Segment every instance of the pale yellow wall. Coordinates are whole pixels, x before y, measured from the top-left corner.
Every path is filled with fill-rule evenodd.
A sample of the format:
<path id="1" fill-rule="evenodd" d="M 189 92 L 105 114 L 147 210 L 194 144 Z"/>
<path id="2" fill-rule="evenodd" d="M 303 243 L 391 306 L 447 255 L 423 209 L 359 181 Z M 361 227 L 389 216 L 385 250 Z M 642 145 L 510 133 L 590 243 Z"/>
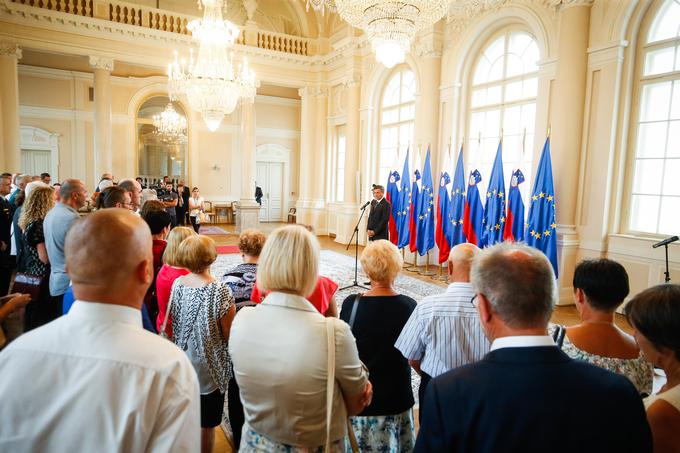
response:
<path id="1" fill-rule="evenodd" d="M 256 114 L 256 119 L 257 127 L 271 128 L 298 131 L 300 130 L 300 106 L 275 105 L 270 103 L 258 103 L 255 104 Z"/>
<path id="2" fill-rule="evenodd" d="M 73 108 L 72 96 L 73 84 L 71 81 L 24 75 L 19 76 L 19 99 L 20 105 L 49 107 L 56 108 L 64 108 L 68 109 Z"/>

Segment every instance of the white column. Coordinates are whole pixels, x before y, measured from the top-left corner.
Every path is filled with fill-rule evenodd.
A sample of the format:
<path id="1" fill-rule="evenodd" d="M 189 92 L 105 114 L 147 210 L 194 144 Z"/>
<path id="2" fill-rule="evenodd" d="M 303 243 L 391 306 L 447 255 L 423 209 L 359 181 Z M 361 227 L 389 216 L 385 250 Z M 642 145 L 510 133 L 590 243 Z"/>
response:
<path id="1" fill-rule="evenodd" d="M 299 196 L 296 204 L 297 212 L 297 222 L 304 225 L 312 225 L 312 213 L 311 213 L 313 193 L 313 176 L 312 172 L 314 155 L 315 139 L 315 117 L 316 105 L 313 94 L 314 88 L 309 86 L 301 88 L 298 92 L 301 98 L 301 123 L 299 167 Z"/>
<path id="2" fill-rule="evenodd" d="M 555 84 L 553 92 L 551 119 L 551 148 L 554 173 L 556 203 L 556 220 L 558 224 L 558 265 L 560 269 L 559 289 L 561 302 L 571 303 L 572 286 L 571 278 L 577 257 L 579 242 L 579 236 L 576 223 L 576 211 L 578 200 L 578 193 L 587 75 L 589 28 L 592 0 L 562 0 L 559 12 L 559 28 Z"/>
<path id="3" fill-rule="evenodd" d="M 555 177 L 556 193 L 560 200 L 557 206 L 557 219 L 560 224 L 573 228 L 575 220 L 577 198 L 573 189 L 577 188 L 583 126 L 583 118 L 586 88 L 590 8 L 591 2 L 585 1 L 563 2 L 559 15 L 560 23 L 558 41 L 558 49 L 554 95 L 552 102 L 553 110 L 551 117 L 552 127 L 551 143 L 553 151 L 553 168 L 559 168 L 559 174 Z"/>
<path id="4" fill-rule="evenodd" d="M 314 94 L 314 117 L 313 121 L 314 135 L 314 146 L 311 153 L 311 171 L 309 175 L 312 183 L 312 191 L 310 199 L 311 203 L 311 224 L 317 234 L 327 234 L 328 229 L 327 224 L 326 206 L 324 194 L 325 194 L 326 170 L 326 159 L 328 154 L 327 137 L 328 95 L 328 89 L 325 87 L 316 87 Z"/>
<path id="5" fill-rule="evenodd" d="M 113 69 L 114 63 L 113 59 L 95 56 L 89 56 L 89 64 L 94 70 L 94 174 L 95 181 L 99 180 L 101 174 L 112 172 L 112 112 L 111 89 L 111 72 Z"/>
<path id="6" fill-rule="evenodd" d="M 15 44 L 7 42 L 0 42 L 0 112 L 2 137 L 0 141 L 0 165 L 1 171 L 14 173 L 21 171 L 20 130 L 19 102 L 18 93 L 18 61 L 22 55 L 21 49 Z"/>
<path id="7" fill-rule="evenodd" d="M 240 125 L 241 145 L 241 190 L 239 204 L 239 210 L 237 214 L 237 228 L 239 232 L 249 228 L 258 228 L 259 224 L 259 217 L 260 205 L 254 200 L 255 184 L 256 161 L 255 150 L 256 143 L 255 134 L 255 114 L 254 101 L 250 100 L 242 100 L 241 105 L 241 121 Z"/>
<path id="8" fill-rule="evenodd" d="M 346 139 L 345 172 L 344 203 L 356 205 L 358 197 L 357 188 L 357 171 L 359 167 L 360 151 L 360 93 L 361 89 L 359 76 L 354 75 L 347 80 L 345 89 L 346 97 Z"/>

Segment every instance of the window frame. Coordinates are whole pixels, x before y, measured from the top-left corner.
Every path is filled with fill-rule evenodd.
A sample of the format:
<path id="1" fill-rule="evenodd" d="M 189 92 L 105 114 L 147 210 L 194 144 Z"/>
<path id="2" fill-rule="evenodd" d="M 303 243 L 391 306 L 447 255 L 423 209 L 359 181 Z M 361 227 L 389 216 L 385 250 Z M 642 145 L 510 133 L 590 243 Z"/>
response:
<path id="1" fill-rule="evenodd" d="M 539 99 L 541 76 L 541 69 L 539 64 L 541 55 L 541 48 L 539 40 L 531 30 L 519 24 L 505 26 L 488 35 L 477 51 L 475 57 L 467 71 L 465 119 L 463 125 L 464 134 L 465 170 L 466 177 L 472 169 L 477 168 L 482 171 L 482 156 L 476 154 L 471 156 L 473 139 L 479 145 L 479 136 L 471 137 L 471 130 L 473 113 L 499 111 L 499 122 L 498 139 L 502 139 L 504 112 L 510 108 L 534 104 L 533 140 L 530 144 L 526 142 L 528 135 L 526 131 L 521 134 L 523 146 L 521 161 L 528 161 L 528 168 L 520 168 L 527 178 L 520 188 L 523 200 L 526 207 L 530 187 L 533 183 L 535 162 L 535 154 L 537 135 L 537 125 L 539 109 Z M 500 37 L 504 37 L 504 55 L 506 55 L 509 43 L 509 38 L 512 33 L 522 33 L 530 36 L 535 44 L 539 54 L 539 59 L 536 63 L 536 70 L 534 71 L 486 82 L 475 84 L 474 78 L 484 52 Z M 517 99 L 510 101 L 505 101 L 507 85 L 514 83 L 527 80 L 536 79 L 536 93 L 534 97 Z M 501 87 L 500 103 L 487 104 L 477 107 L 473 107 L 473 97 L 476 90 L 496 86 Z M 504 154 L 503 168 L 506 185 L 508 189 L 510 172 L 517 168 L 508 168 Z M 486 174 L 482 173 L 482 181 L 480 185 L 480 192 L 486 191 L 491 173 Z M 506 57 L 503 64 L 503 74 L 507 73 L 508 58 Z"/>
<path id="2" fill-rule="evenodd" d="M 633 60 L 632 88 L 630 96 L 630 114 L 627 120 L 628 131 L 626 143 L 624 181 L 624 188 L 622 204 L 623 208 L 618 230 L 623 234 L 638 237 L 659 238 L 666 237 L 670 233 L 660 233 L 633 229 L 631 224 L 633 212 L 633 190 L 635 182 L 635 169 L 638 158 L 636 154 L 641 121 L 640 121 L 642 93 L 645 86 L 665 82 L 677 82 L 680 86 L 680 70 L 646 76 L 644 72 L 647 54 L 651 51 L 669 47 L 680 46 L 680 36 L 653 42 L 647 41 L 653 24 L 666 3 L 666 0 L 662 0 L 651 3 L 648 9 L 644 12 L 641 24 L 636 34 L 636 42 L 632 50 Z M 661 202 L 664 196 L 680 198 L 680 195 L 666 195 L 658 194 L 659 202 L 656 223 L 656 230 L 658 230 L 662 211 Z M 667 158 L 665 152 L 662 158 L 664 162 L 662 176 L 665 171 Z M 673 120 L 667 119 L 657 122 L 667 122 Z M 668 142 L 668 132 L 667 130 L 666 147 Z M 680 58 L 680 54 L 676 57 Z"/>
<path id="3" fill-rule="evenodd" d="M 397 160 L 405 156 L 401 154 L 401 149 L 414 148 L 414 143 L 416 132 L 416 116 L 418 100 L 418 81 L 416 71 L 409 65 L 405 63 L 397 66 L 391 70 L 385 78 L 378 98 L 377 121 L 377 148 L 376 171 L 379 184 L 386 184 L 388 178 L 381 175 L 381 170 L 388 167 L 382 165 L 383 161 L 382 145 L 383 131 L 388 128 L 396 128 L 397 132 L 396 140 Z M 414 84 L 413 99 L 402 103 L 402 80 L 399 81 L 399 103 L 387 106 L 383 106 L 384 100 L 387 93 L 387 89 L 392 81 L 396 77 L 401 77 L 404 72 L 410 72 L 413 77 Z M 409 143 L 402 143 L 400 131 L 403 126 L 410 126 L 412 130 L 411 137 Z M 393 111 L 397 112 L 397 121 L 386 123 L 383 120 L 385 111 Z M 404 120 L 401 119 L 401 109 L 410 107 L 414 108 L 412 118 Z M 388 168 L 388 172 L 396 170 L 401 172 L 401 168 Z"/>

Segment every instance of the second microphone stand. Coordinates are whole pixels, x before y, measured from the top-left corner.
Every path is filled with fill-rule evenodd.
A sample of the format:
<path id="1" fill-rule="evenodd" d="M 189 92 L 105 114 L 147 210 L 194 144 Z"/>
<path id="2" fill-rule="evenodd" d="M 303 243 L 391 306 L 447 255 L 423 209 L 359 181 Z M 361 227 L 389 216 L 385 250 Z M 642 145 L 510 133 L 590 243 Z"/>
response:
<path id="1" fill-rule="evenodd" d="M 358 283 L 358 253 L 359 241 L 358 243 L 359 226 L 365 212 L 367 205 L 361 209 L 361 214 L 357 223 L 354 229 L 352 237 L 347 245 L 346 250 L 348 250 L 352 242 L 352 239 L 355 239 L 355 268 L 353 284 L 340 288 L 342 290 L 356 287 L 368 290 L 368 288 Z"/>

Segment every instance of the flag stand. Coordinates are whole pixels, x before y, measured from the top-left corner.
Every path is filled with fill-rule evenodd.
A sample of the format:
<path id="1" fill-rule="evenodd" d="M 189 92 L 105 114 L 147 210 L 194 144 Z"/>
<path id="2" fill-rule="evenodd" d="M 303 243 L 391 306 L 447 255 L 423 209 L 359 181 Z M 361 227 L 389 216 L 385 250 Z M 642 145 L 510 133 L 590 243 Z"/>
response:
<path id="1" fill-rule="evenodd" d="M 410 264 L 405 261 L 405 247 L 402 247 L 401 251 L 402 253 L 402 257 L 403 263 L 402 268 L 407 270 L 408 269 L 411 267 Z"/>
<path id="2" fill-rule="evenodd" d="M 448 279 L 448 275 L 443 275 L 443 268 L 442 264 L 439 264 L 438 269 L 438 275 L 431 277 L 433 280 L 440 281 L 447 281 Z"/>
<path id="3" fill-rule="evenodd" d="M 426 261 L 425 268 L 423 271 L 419 271 L 419 274 L 425 276 L 432 276 L 437 274 L 433 271 L 429 270 L 429 251 L 427 251 L 426 256 Z"/>
<path id="4" fill-rule="evenodd" d="M 408 266 L 405 270 L 409 272 L 418 272 L 417 255 L 417 253 L 414 253 L 414 262 Z"/>

